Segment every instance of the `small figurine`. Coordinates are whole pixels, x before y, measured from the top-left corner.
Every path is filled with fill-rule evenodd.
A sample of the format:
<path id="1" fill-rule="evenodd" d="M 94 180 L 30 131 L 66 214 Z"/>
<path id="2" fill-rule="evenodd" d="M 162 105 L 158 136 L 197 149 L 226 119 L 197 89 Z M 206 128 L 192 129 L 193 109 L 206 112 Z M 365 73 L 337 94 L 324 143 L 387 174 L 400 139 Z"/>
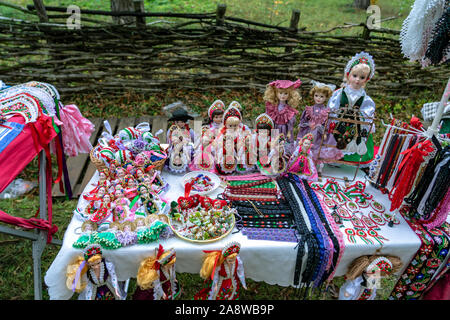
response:
<path id="1" fill-rule="evenodd" d="M 251 137 L 251 132 L 249 128 L 242 123 L 242 116 L 236 102 L 232 103 L 225 112 L 223 120 L 224 123 L 217 136 L 214 143 L 214 148 L 216 151 L 216 169 L 221 174 L 229 174 L 237 171 L 244 172 L 251 169 L 251 165 L 248 161 L 249 148 L 249 144 Z"/>
<path id="2" fill-rule="evenodd" d="M 221 250 L 214 251 L 207 253 L 200 271 L 200 275 L 205 281 L 205 287 L 194 296 L 194 300 L 232 300 L 239 299 L 239 291 L 241 284 L 245 290 L 246 288 L 244 270 L 242 261 L 239 256 L 240 250 L 240 244 L 236 242 L 232 242 L 227 245 Z"/>
<path id="3" fill-rule="evenodd" d="M 133 300 L 174 300 L 181 292 L 176 276 L 175 268 L 176 256 L 176 251 L 172 248 L 166 251 L 160 244 L 157 250 L 155 248 L 155 255 L 143 260 L 140 265 L 137 276 L 137 287 L 133 295 Z"/>
<path id="4" fill-rule="evenodd" d="M 298 146 L 290 158 L 288 165 L 287 171 L 293 173 L 297 174 L 301 179 L 305 179 L 311 181 L 317 181 L 318 175 L 315 165 L 312 159 L 311 151 L 311 147 L 314 136 L 310 133 L 299 140 Z"/>
<path id="5" fill-rule="evenodd" d="M 213 132 L 213 134 L 217 134 L 218 129 L 219 131 L 223 123 L 223 117 L 225 110 L 225 105 L 222 100 L 217 100 L 212 103 L 212 104 L 208 110 L 208 121 L 205 127 Z"/>
<path id="6" fill-rule="evenodd" d="M 326 129 L 325 124 L 327 120 L 329 109 L 325 104 L 332 94 L 335 87 L 334 85 L 325 84 L 312 80 L 313 86 L 310 92 L 315 104 L 312 106 L 306 106 L 301 116 L 297 138 L 298 140 L 310 132 L 314 137 L 311 148 L 312 158 L 314 163 L 323 165 L 324 162 L 332 162 L 340 159 L 343 157 L 343 153 L 339 149 L 329 146 L 336 146 L 336 141 L 333 134 L 328 134 L 329 123 Z"/>
<path id="7" fill-rule="evenodd" d="M 287 144 L 286 151 L 291 156 L 294 146 L 294 138 L 293 131 L 297 113 L 299 112 L 296 108 L 298 107 L 301 100 L 301 94 L 296 90 L 302 83 L 299 79 L 294 82 L 287 80 L 277 80 L 269 83 L 266 87 L 264 98 L 266 109 L 266 113 L 271 117 L 275 124 L 275 128 L 285 135 Z"/>
<path id="8" fill-rule="evenodd" d="M 252 144 L 254 151 L 251 155 L 256 155 L 256 165 L 261 173 L 264 174 L 271 175 L 273 171 L 270 157 L 273 153 L 271 132 L 274 127 L 274 123 L 270 116 L 265 113 L 263 113 L 256 118 L 255 123 L 255 133 L 253 137 L 253 144 Z"/>
<path id="9" fill-rule="evenodd" d="M 194 157 L 189 167 L 193 171 L 207 171 L 211 172 L 216 173 L 214 150 L 213 143 L 214 143 L 215 135 L 214 131 L 209 129 L 205 125 L 202 129 L 202 134 L 197 143 L 195 148 Z"/>
<path id="10" fill-rule="evenodd" d="M 84 249 L 84 255 L 81 257 L 77 257 L 74 263 L 68 265 L 66 274 L 67 278 L 66 284 L 68 288 L 74 292 L 79 293 L 78 300 L 126 300 L 126 295 L 120 288 L 115 270 L 114 264 L 110 262 L 103 257 L 100 245 L 96 244 L 92 244 Z"/>
<path id="11" fill-rule="evenodd" d="M 335 91 L 328 102 L 328 106 L 332 112 L 340 117 L 369 122 L 373 122 L 373 118 L 375 113 L 375 103 L 366 93 L 364 88 L 368 81 L 371 80 L 375 72 L 375 64 L 371 55 L 365 52 L 361 52 L 357 54 L 348 62 L 344 71 L 344 80 L 343 87 Z M 374 144 L 372 134 L 376 127 L 363 124 L 356 124 L 349 122 L 342 121 L 335 124 L 334 135 L 338 147 L 344 154 L 343 161 L 360 162 L 362 166 L 366 166 L 374 157 Z"/>
<path id="12" fill-rule="evenodd" d="M 137 238 L 135 230 L 136 228 L 135 223 L 131 221 L 126 221 L 121 224 L 121 229 L 117 232 L 116 236 L 118 241 L 124 246 L 132 245 L 137 243 Z"/>
<path id="13" fill-rule="evenodd" d="M 375 300 L 377 287 L 381 278 L 385 277 L 397 272 L 402 266 L 401 258 L 394 256 L 362 256 L 356 259 L 351 263 L 345 276 L 346 281 L 339 290 L 339 300 Z"/>
<path id="14" fill-rule="evenodd" d="M 74 242 L 72 246 L 75 248 L 82 249 L 93 242 L 93 239 L 92 241 L 93 236 L 96 232 L 98 227 L 97 223 L 94 222 L 90 220 L 86 220 L 82 223 L 81 228 L 81 234 L 79 238 Z"/>

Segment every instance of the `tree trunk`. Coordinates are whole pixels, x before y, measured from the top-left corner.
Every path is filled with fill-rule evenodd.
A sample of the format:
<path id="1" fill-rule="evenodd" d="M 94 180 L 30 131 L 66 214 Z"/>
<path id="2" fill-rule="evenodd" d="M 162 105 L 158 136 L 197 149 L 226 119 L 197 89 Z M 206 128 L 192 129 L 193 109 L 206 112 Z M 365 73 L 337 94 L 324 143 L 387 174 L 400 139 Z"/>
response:
<path id="1" fill-rule="evenodd" d="M 114 12 L 124 12 L 122 11 L 135 12 L 134 7 L 133 0 L 111 0 L 111 11 Z M 134 24 L 135 20 L 135 17 L 131 16 L 113 16 L 112 19 L 115 24 Z"/>
<path id="2" fill-rule="evenodd" d="M 370 6 L 370 2 L 372 1 L 368 0 L 354 0 L 354 5 L 356 8 L 365 10 Z"/>

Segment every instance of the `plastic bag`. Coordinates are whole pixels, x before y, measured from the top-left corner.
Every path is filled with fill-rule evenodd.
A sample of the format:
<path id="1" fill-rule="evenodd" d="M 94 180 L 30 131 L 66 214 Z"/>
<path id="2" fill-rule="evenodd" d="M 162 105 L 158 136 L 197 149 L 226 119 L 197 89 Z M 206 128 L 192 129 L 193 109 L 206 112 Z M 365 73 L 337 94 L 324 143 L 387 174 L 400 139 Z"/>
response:
<path id="1" fill-rule="evenodd" d="M 7 188 L 4 189 L 2 193 L 0 193 L 0 199 L 11 199 L 16 198 L 20 196 L 29 192 L 36 187 L 37 187 L 37 183 L 35 182 L 28 181 L 18 178 L 9 184 Z"/>

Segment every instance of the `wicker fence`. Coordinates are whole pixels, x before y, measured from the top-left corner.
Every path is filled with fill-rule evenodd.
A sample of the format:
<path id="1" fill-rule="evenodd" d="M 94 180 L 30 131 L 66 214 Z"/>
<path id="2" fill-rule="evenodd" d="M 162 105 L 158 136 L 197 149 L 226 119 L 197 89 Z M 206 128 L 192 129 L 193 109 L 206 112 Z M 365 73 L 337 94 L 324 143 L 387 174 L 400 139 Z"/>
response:
<path id="1" fill-rule="evenodd" d="M 372 94 L 403 98 L 418 90 L 435 88 L 437 98 L 448 76 L 449 66 L 430 67 L 424 70 L 417 64 L 409 63 L 402 55 L 398 39 L 399 31 L 387 30 L 369 30 L 364 23 L 352 26 L 361 30 L 360 36 L 340 36 L 327 32 L 311 32 L 298 27 L 300 14 L 294 11 L 290 28 L 267 25 L 226 16 L 224 6 L 219 6 L 217 12 L 205 14 L 172 14 L 137 12 L 110 12 L 86 10 L 81 12 L 83 17 L 115 15 L 134 16 L 137 22 L 133 25 L 115 25 L 108 23 L 83 23 L 81 29 L 70 30 L 64 23 L 32 22 L 0 17 L 0 79 L 11 84 L 35 80 L 52 83 L 66 96 L 84 93 L 96 93 L 100 95 L 121 94 L 125 91 L 145 92 L 150 93 L 169 89 L 241 89 L 250 88 L 263 90 L 266 83 L 278 78 L 293 79 L 300 78 L 306 83 L 311 79 L 341 85 L 344 66 L 350 57 L 363 50 L 372 54 L 377 65 L 375 79 L 367 86 Z M 146 23 L 145 19 L 152 16 L 178 18 L 174 23 Z M 59 21 L 68 15 L 49 15 Z M 64 8 L 46 8 L 48 13 L 52 10 L 64 12 Z M 302 89 L 309 89 L 309 84 Z"/>

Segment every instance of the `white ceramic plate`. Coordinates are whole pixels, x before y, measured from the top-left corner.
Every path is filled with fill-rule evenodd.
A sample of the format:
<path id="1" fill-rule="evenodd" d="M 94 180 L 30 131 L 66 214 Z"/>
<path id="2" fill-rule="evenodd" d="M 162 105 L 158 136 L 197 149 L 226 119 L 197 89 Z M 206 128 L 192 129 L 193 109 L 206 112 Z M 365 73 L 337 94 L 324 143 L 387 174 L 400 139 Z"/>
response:
<path id="1" fill-rule="evenodd" d="M 190 194 L 194 194 L 205 195 L 210 193 L 217 189 L 220 185 L 221 181 L 219 177 L 215 174 L 207 171 L 193 171 L 184 175 L 182 179 L 182 183 L 183 189 L 184 189 L 187 182 L 192 178 L 194 178 L 201 174 L 210 178 L 213 184 L 212 188 L 210 190 L 206 191 L 196 191 L 193 187 Z"/>

